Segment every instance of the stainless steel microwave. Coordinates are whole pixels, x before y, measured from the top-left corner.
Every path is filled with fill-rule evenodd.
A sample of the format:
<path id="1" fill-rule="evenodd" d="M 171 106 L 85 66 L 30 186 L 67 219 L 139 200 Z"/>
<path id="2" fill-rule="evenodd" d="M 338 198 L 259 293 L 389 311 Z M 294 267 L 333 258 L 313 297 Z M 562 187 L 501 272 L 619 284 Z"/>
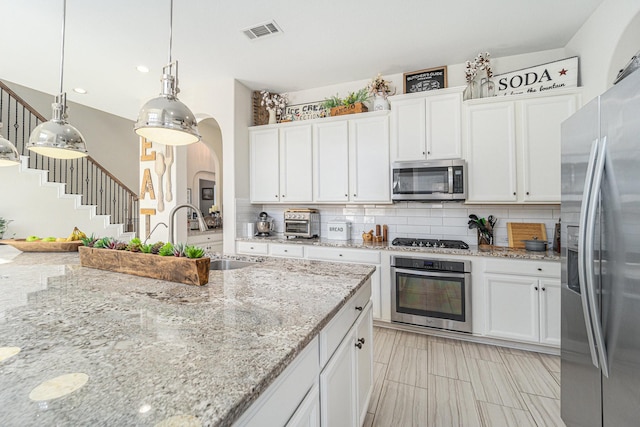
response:
<path id="1" fill-rule="evenodd" d="M 397 162 L 392 163 L 392 201 L 464 201 L 467 195 L 466 172 L 466 164 L 464 160 L 457 159 L 453 160 Z"/>

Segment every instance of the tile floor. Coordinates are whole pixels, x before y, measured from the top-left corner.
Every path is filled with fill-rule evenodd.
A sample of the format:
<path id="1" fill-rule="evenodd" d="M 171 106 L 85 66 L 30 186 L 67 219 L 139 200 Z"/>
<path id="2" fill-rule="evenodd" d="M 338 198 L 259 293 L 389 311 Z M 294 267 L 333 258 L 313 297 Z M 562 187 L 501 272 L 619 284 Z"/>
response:
<path id="1" fill-rule="evenodd" d="M 374 387 L 364 426 L 397 427 L 420 427 L 475 426 L 490 427 L 517 426 L 558 427 L 564 425 L 560 417 L 560 357 L 480 344 L 374 327 Z"/>

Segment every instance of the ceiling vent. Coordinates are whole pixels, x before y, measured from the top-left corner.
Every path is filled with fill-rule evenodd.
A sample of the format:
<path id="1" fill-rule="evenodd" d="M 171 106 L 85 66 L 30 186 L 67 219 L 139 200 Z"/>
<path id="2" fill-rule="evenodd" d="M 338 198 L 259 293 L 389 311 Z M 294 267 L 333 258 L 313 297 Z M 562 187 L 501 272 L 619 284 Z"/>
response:
<path id="1" fill-rule="evenodd" d="M 274 20 L 267 22 L 263 23 L 252 26 L 241 31 L 250 39 L 253 40 L 260 38 L 264 38 L 270 36 L 277 35 L 283 32 Z"/>

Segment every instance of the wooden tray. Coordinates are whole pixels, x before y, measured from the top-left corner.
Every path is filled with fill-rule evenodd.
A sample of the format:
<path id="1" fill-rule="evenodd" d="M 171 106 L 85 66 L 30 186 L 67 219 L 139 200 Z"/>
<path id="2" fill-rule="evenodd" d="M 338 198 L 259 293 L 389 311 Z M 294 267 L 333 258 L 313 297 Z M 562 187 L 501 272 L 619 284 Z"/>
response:
<path id="1" fill-rule="evenodd" d="M 73 252 L 78 251 L 79 246 L 83 245 L 82 241 L 60 242 L 46 242 L 40 241 L 28 242 L 24 239 L 9 239 L 5 240 L 0 240 L 0 244 L 5 244 L 10 245 L 23 252 Z"/>
<path id="2" fill-rule="evenodd" d="M 522 240 L 530 240 L 535 239 L 547 242 L 546 226 L 542 223 L 514 223 L 512 222 L 507 224 L 509 246 L 513 248 L 525 248 L 525 244 Z"/>

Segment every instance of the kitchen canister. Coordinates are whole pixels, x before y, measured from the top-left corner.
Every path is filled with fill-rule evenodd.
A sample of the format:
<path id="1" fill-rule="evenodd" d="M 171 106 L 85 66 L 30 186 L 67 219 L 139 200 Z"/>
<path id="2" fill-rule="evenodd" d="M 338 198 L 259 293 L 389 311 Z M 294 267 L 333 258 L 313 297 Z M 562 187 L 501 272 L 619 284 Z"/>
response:
<path id="1" fill-rule="evenodd" d="M 345 241 L 350 240 L 351 232 L 351 223 L 347 221 L 339 221 L 328 221 L 328 233 L 327 238 L 331 240 L 340 240 Z"/>
<path id="2" fill-rule="evenodd" d="M 251 223 L 246 223 L 246 237 L 253 237 L 255 234 L 255 225 L 252 221 Z"/>

